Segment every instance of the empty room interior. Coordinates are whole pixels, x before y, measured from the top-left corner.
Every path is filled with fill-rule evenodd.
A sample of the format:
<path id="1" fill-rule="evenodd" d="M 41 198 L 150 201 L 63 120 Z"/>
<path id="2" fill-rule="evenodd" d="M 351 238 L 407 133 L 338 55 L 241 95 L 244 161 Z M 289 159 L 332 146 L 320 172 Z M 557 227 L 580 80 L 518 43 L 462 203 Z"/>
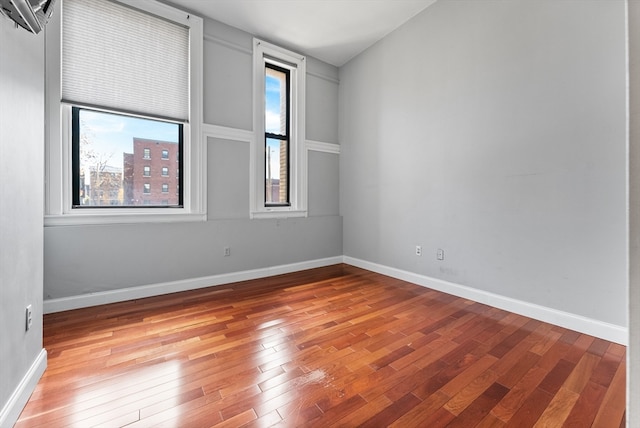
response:
<path id="1" fill-rule="evenodd" d="M 162 0 L 0 0 L 0 427 L 293 426 L 501 427 L 514 426 L 637 427 L 640 421 L 640 3 L 632 0 L 387 0 Z"/>

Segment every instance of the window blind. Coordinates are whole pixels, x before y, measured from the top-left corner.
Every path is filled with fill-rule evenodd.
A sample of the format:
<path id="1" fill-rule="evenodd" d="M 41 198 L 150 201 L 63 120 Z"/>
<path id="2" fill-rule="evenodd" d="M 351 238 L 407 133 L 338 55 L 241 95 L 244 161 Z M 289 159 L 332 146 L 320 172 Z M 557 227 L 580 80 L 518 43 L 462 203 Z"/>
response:
<path id="1" fill-rule="evenodd" d="M 189 113 L 189 28 L 110 0 L 63 0 L 62 48 L 62 101 L 70 103 L 101 107 L 115 110 L 187 122 Z"/>

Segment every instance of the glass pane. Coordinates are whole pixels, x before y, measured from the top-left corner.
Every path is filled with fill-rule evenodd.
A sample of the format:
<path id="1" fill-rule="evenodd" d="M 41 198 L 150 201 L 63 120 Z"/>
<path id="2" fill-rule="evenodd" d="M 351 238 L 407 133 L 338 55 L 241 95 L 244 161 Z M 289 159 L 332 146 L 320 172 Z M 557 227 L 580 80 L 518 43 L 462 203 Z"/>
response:
<path id="1" fill-rule="evenodd" d="M 265 96 L 266 101 L 265 110 L 265 132 L 282 135 L 287 135 L 287 73 L 266 67 Z"/>
<path id="2" fill-rule="evenodd" d="M 77 194 L 73 201 L 76 207 L 97 207 L 180 206 L 180 196 L 178 190 L 179 180 L 166 185 L 171 187 L 164 190 L 162 175 L 164 171 L 177 175 L 179 164 L 176 160 L 181 149 L 180 145 L 182 128 L 180 124 L 152 120 L 85 109 L 74 108 L 74 121 L 77 127 L 74 131 L 74 142 L 75 146 L 73 162 Z M 169 190 L 172 194 L 168 199 L 166 194 Z"/>
<path id="3" fill-rule="evenodd" d="M 282 140 L 266 138 L 266 150 L 265 157 L 266 161 L 265 170 L 265 202 L 268 204 L 288 204 L 289 200 L 288 194 L 287 159 L 288 152 L 286 140 Z"/>

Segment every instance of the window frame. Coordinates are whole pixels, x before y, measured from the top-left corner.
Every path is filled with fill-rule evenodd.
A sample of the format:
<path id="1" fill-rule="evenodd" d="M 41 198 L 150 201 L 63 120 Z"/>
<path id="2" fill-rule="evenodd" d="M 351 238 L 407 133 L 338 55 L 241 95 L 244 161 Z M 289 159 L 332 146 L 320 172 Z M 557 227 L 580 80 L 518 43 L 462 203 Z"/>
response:
<path id="1" fill-rule="evenodd" d="M 250 172 L 251 191 L 250 218 L 271 218 L 304 217 L 308 216 L 307 207 L 307 154 L 305 148 L 305 100 L 306 78 L 306 60 L 304 56 L 256 38 L 253 39 L 254 118 L 254 136 L 251 149 Z M 288 155 L 289 170 L 288 179 L 289 205 L 266 204 L 265 170 L 266 166 L 265 145 L 265 68 L 266 62 L 288 70 L 290 74 L 289 127 Z"/>
<path id="2" fill-rule="evenodd" d="M 265 80 L 266 78 L 266 69 L 270 69 L 285 74 L 286 78 L 286 97 L 285 130 L 284 134 L 273 133 L 265 130 L 264 137 L 264 149 L 267 150 L 267 140 L 271 139 L 287 142 L 286 147 L 286 191 L 287 191 L 286 202 L 282 203 L 268 202 L 266 190 L 265 191 L 265 207 L 283 207 L 291 205 L 290 178 L 290 152 L 291 130 L 291 116 L 290 112 L 291 104 L 291 71 L 276 64 L 270 61 L 265 61 Z M 265 163 L 265 169 L 267 169 L 267 164 L 270 156 L 266 156 Z M 279 186 L 282 187 L 282 176 L 279 177 Z M 266 173 L 264 185 L 266 189 Z M 266 98 L 264 104 L 266 105 Z"/>
<path id="3" fill-rule="evenodd" d="M 183 207 L 121 207 L 117 209 L 95 208 L 90 210 L 73 208 L 72 136 L 72 105 L 61 102 L 61 36 L 61 17 L 63 0 L 59 0 L 55 5 L 57 9 L 47 27 L 45 40 L 46 58 L 46 149 L 46 169 L 45 226 L 87 224 L 132 223 L 185 221 L 206 221 L 206 146 L 202 141 L 201 134 L 203 95 L 203 19 L 154 0 L 112 0 L 189 28 L 189 120 L 183 124 Z M 117 114 L 131 114 L 131 112 L 113 111 Z"/>

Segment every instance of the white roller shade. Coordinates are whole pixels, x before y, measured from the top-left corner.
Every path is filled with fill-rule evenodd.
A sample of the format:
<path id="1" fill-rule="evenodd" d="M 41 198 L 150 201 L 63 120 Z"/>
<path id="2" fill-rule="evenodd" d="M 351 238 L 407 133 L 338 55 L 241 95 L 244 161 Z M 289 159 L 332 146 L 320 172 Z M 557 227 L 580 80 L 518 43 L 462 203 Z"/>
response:
<path id="1" fill-rule="evenodd" d="M 62 52 L 62 99 L 66 102 L 101 107 L 128 112 L 187 121 L 189 116 L 189 28 L 109 0 L 63 0 Z"/>

